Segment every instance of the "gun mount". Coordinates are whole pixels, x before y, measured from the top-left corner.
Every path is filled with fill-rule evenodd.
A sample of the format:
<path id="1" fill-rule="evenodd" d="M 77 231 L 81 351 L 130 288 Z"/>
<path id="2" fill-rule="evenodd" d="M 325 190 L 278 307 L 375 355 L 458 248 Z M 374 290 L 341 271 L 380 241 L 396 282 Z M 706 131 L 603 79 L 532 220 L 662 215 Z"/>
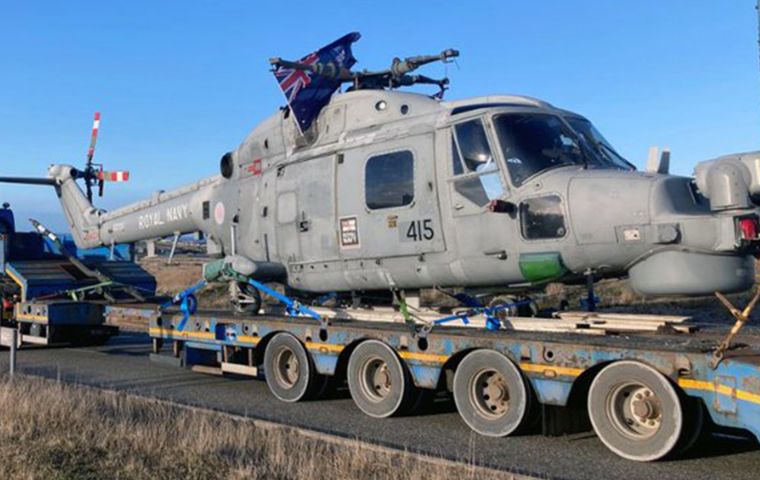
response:
<path id="1" fill-rule="evenodd" d="M 387 69 L 376 71 L 364 70 L 356 72 L 343 68 L 332 62 L 321 62 L 307 63 L 288 61 L 278 57 L 270 58 L 269 62 L 273 69 L 284 68 L 312 72 L 318 75 L 352 84 L 349 90 L 373 89 L 394 89 L 421 84 L 437 85 L 440 89 L 437 95 L 441 97 L 448 86 L 449 78 L 434 79 L 423 75 L 411 75 L 409 74 L 424 65 L 439 61 L 447 64 L 460 55 L 459 51 L 454 49 L 446 49 L 439 54 L 408 57 L 403 60 L 397 57 L 392 60 L 391 66 Z"/>

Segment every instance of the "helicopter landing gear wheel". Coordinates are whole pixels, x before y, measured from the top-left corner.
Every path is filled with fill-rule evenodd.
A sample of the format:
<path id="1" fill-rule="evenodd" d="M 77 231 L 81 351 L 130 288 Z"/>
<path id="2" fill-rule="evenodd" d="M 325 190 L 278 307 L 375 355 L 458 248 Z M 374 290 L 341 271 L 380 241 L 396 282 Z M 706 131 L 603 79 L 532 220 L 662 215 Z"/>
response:
<path id="1" fill-rule="evenodd" d="M 667 378 L 656 370 L 642 363 L 634 361 L 619 361 L 609 365 L 600 371 L 591 384 L 588 399 L 588 413 L 595 432 L 603 443 L 611 450 L 623 458 L 636 461 L 652 461 L 660 459 L 673 452 L 682 436 L 684 428 L 684 412 L 679 394 Z"/>
<path id="2" fill-rule="evenodd" d="M 301 342 L 295 337 L 288 333 L 277 333 L 267 344 L 264 357 L 264 373 L 267 384 L 271 392 L 281 401 L 291 403 L 311 398 L 315 391 L 323 388 L 326 378 L 322 375 L 318 374 L 311 358 Z"/>
<path id="3" fill-rule="evenodd" d="M 538 306 L 534 300 L 528 297 L 518 297 L 507 295 L 501 295 L 493 297 L 487 305 L 491 308 L 501 305 L 511 305 L 506 308 L 498 310 L 495 315 L 501 322 L 505 322 L 508 317 L 535 317 L 538 313 Z"/>
<path id="4" fill-rule="evenodd" d="M 350 393 L 356 405 L 367 415 L 377 418 L 383 418 L 402 413 L 420 397 L 420 391 L 414 385 L 410 375 L 394 350 L 387 345 L 377 340 L 369 340 L 360 344 L 352 353 L 348 363 L 347 376 Z"/>
<path id="5" fill-rule="evenodd" d="M 240 315 L 255 315 L 259 312 L 262 302 L 260 291 L 248 283 L 244 282 L 230 282 L 230 302 L 234 313 Z"/>
<path id="6" fill-rule="evenodd" d="M 526 382 L 518 368 L 505 356 L 493 350 L 476 350 L 466 356 L 455 370 L 453 386 L 453 395 L 458 412 L 467 425 L 479 434 L 492 437 L 503 437 L 513 433 L 526 423 L 530 416 L 530 394 Z"/>

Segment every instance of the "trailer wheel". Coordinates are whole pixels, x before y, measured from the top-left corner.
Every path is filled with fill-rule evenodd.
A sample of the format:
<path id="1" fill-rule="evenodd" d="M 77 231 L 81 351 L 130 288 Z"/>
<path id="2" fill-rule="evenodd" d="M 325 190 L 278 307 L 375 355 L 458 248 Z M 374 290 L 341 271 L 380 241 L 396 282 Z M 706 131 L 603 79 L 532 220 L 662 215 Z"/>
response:
<path id="1" fill-rule="evenodd" d="M 679 443 L 675 451 L 678 456 L 689 451 L 697 442 L 701 438 L 705 435 L 705 413 L 704 408 L 700 400 L 696 398 L 688 397 L 684 399 L 684 405 L 685 419 Z"/>
<path id="2" fill-rule="evenodd" d="M 682 434 L 684 419 L 682 404 L 677 391 L 666 377 L 656 370 L 642 363 L 634 361 L 619 361 L 609 365 L 600 371 L 591 384 L 588 400 L 588 413 L 595 432 L 603 443 L 611 450 L 623 458 L 638 461 L 653 461 L 663 458 L 674 450 Z"/>
<path id="3" fill-rule="evenodd" d="M 301 342 L 295 337 L 288 333 L 278 333 L 268 342 L 264 356 L 264 371 L 267 384 L 271 392 L 280 400 L 291 403 L 303 400 L 309 397 L 316 384 L 321 384 L 322 376 L 316 373 L 312 360 Z"/>
<path id="4" fill-rule="evenodd" d="M 525 424 L 528 417 L 530 397 L 526 382 L 518 368 L 507 357 L 493 350 L 477 350 L 468 354 L 456 368 L 453 384 L 453 396 L 460 415 L 470 428 L 483 435 L 493 437 L 501 437 L 509 435 Z"/>
<path id="5" fill-rule="evenodd" d="M 411 377 L 396 352 L 384 343 L 376 340 L 368 340 L 358 345 L 352 353 L 349 359 L 347 371 L 347 377 L 350 393 L 357 406 L 367 415 L 377 418 L 385 418 L 402 412 L 417 395 L 417 389 L 413 384 Z"/>

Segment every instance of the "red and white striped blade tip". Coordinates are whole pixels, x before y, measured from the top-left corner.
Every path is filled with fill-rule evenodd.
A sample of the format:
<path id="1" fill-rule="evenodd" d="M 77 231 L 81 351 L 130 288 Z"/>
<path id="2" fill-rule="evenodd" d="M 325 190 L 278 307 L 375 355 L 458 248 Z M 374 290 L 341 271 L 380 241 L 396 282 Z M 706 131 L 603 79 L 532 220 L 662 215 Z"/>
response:
<path id="1" fill-rule="evenodd" d="M 100 180 L 112 182 L 124 182 L 129 180 L 129 171 L 102 171 L 98 173 L 98 179 Z"/>

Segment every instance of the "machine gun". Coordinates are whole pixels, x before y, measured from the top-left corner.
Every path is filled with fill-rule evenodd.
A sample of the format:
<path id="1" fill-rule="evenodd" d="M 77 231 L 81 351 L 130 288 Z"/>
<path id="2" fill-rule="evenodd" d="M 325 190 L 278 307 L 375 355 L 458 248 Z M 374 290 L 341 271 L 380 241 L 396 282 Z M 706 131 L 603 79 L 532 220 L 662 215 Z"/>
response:
<path id="1" fill-rule="evenodd" d="M 437 96 L 442 97 L 449 83 L 449 78 L 435 79 L 422 75 L 410 75 L 410 73 L 422 66 L 437 61 L 448 63 L 460 55 L 458 50 L 448 48 L 437 55 L 428 55 L 408 57 L 404 59 L 394 58 L 389 69 L 374 71 L 365 70 L 358 72 L 339 67 L 333 62 L 317 62 L 309 64 L 284 60 L 279 57 L 270 58 L 269 62 L 275 70 L 279 68 L 286 68 L 303 71 L 312 72 L 318 75 L 337 80 L 343 83 L 352 83 L 351 90 L 368 89 L 394 89 L 404 86 L 411 86 L 417 84 L 429 84 L 436 85 L 441 89 Z"/>

